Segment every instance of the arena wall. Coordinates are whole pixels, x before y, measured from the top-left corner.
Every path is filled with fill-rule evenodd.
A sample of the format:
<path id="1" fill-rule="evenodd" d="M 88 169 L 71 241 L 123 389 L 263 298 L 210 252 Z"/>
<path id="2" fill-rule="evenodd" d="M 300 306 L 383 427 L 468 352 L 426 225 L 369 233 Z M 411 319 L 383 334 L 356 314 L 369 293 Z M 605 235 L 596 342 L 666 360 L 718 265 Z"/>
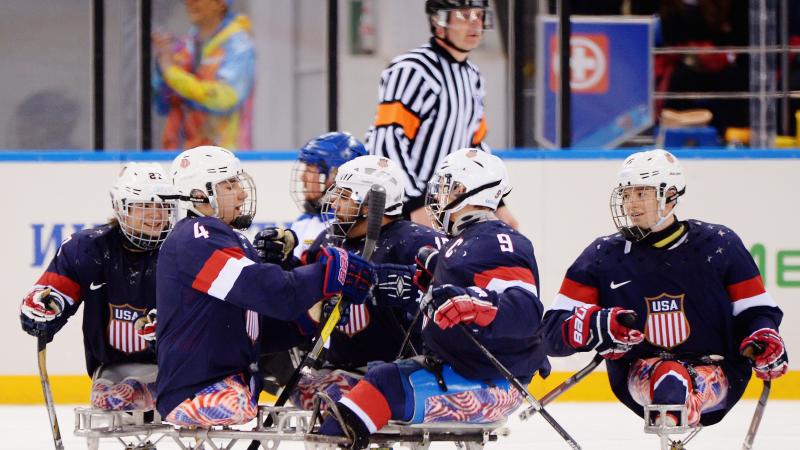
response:
<path id="1" fill-rule="evenodd" d="M 4 342 L 0 372 L 0 403 L 24 403 L 41 401 L 35 354 L 35 340 L 21 331 L 19 324 L 19 301 L 51 260 L 61 240 L 76 230 L 105 222 L 112 214 L 108 191 L 125 159 L 156 160 L 168 167 L 172 154 L 28 153 L 0 154 L 0 177 L 7 189 L 5 219 L 0 222 L 0 235 L 3 239 L 2 278 L 6 297 L 0 318 L 0 342 Z M 679 219 L 693 218 L 726 225 L 736 231 L 755 257 L 767 287 L 786 314 L 781 330 L 791 354 L 800 348 L 800 214 L 797 198 L 797 179 L 800 172 L 800 151 L 750 150 L 733 152 L 721 150 L 675 151 L 684 164 L 688 187 L 677 211 Z M 506 201 L 521 224 L 521 231 L 533 241 L 540 269 L 542 300 L 548 306 L 559 287 L 566 268 L 594 237 L 614 232 L 608 204 L 616 170 L 627 152 L 621 151 L 498 151 L 508 164 L 514 188 Z M 289 178 L 295 154 L 287 151 L 242 154 L 247 169 L 256 180 L 258 191 L 257 225 L 290 222 L 299 214 L 288 193 Z M 79 312 L 48 347 L 48 368 L 54 383 L 57 402 L 85 402 L 88 395 Z M 591 355 L 552 360 L 556 374 L 546 383 L 534 381 L 537 393 L 584 365 Z M 596 373 L 571 398 L 578 400 L 611 399 L 602 373 Z M 800 374 L 795 370 L 786 379 L 777 381 L 772 393 L 779 398 L 800 398 Z M 793 370 L 798 363 L 789 361 Z"/>

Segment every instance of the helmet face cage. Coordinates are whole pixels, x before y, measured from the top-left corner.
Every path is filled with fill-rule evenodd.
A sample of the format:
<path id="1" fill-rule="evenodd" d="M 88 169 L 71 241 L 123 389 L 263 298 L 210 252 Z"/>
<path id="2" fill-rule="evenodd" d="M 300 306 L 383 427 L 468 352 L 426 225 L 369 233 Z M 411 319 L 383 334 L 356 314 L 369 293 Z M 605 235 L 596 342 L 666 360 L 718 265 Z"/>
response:
<path id="1" fill-rule="evenodd" d="M 452 180 L 452 175 L 448 173 L 436 175 L 429 182 L 425 202 L 425 207 L 434 228 L 438 231 L 449 233 L 451 213 L 460 209 L 463 204 L 451 206 L 451 198 L 453 193 L 464 189 L 461 184 Z"/>
<path id="2" fill-rule="evenodd" d="M 334 184 L 327 191 L 323 199 L 321 213 L 328 229 L 329 236 L 339 241 L 340 245 L 346 239 L 349 232 L 358 221 L 363 219 L 362 208 L 366 199 L 362 198 L 351 189 Z"/>
<path id="3" fill-rule="evenodd" d="M 232 177 L 219 182 L 212 186 L 212 197 L 209 202 L 214 211 L 215 216 L 230 224 L 233 228 L 243 230 L 249 228 L 256 213 L 257 197 L 255 184 L 251 176 L 242 170 Z"/>
<path id="4" fill-rule="evenodd" d="M 114 202 L 114 212 L 121 231 L 132 244 L 142 250 L 148 251 L 157 249 L 166 238 L 176 222 L 177 210 L 176 202 L 172 200 L 153 199 L 154 201 L 129 201 L 124 198 Z"/>
<path id="5" fill-rule="evenodd" d="M 653 227 L 663 222 L 672 212 L 664 216 L 663 213 L 666 209 L 667 201 L 676 201 L 677 195 L 667 199 L 667 188 L 663 185 L 657 187 L 646 185 L 626 185 L 613 188 L 610 198 L 610 208 L 612 219 L 617 229 L 627 240 L 640 241 L 650 234 Z M 650 210 L 648 203 L 650 199 L 642 198 L 650 195 L 647 193 L 655 193 L 653 199 L 657 205 L 654 211 Z M 655 211 L 655 222 L 651 223 L 642 223 Z"/>
<path id="6" fill-rule="evenodd" d="M 300 210 L 306 212 L 313 212 L 320 207 L 324 195 L 327 188 L 326 183 L 329 178 L 329 175 L 326 170 L 318 165 L 298 160 L 293 165 L 290 183 L 291 183 L 290 193 L 293 200 Z"/>

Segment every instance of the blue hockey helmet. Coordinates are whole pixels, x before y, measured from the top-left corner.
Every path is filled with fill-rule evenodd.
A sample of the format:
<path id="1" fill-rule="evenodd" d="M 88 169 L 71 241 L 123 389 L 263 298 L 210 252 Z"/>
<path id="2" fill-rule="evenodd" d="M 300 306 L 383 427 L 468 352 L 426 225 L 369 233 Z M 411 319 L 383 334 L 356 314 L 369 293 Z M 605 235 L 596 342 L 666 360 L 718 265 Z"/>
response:
<path id="1" fill-rule="evenodd" d="M 316 213 L 321 206 L 320 199 L 335 177 L 334 169 L 348 161 L 368 153 L 363 144 L 351 134 L 347 132 L 330 132 L 321 135 L 307 142 L 300 150 L 297 162 L 293 170 L 291 184 L 292 184 L 291 193 L 295 202 L 302 211 Z"/>

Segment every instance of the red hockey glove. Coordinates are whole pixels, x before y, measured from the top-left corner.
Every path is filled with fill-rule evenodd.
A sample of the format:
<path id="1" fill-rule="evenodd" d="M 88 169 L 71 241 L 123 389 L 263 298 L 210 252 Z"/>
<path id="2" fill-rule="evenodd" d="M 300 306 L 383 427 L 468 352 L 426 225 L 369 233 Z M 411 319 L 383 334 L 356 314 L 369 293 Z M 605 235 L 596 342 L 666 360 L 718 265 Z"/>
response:
<path id="1" fill-rule="evenodd" d="M 453 285 L 447 284 L 433 288 L 430 300 L 427 305 L 429 317 L 442 329 L 453 327 L 459 323 L 474 324 L 483 327 L 487 326 L 495 319 L 497 312 L 497 307 L 495 306 L 496 294 L 474 286 L 465 289 Z"/>
<path id="2" fill-rule="evenodd" d="M 631 315 L 635 313 L 630 310 L 624 310 L 620 307 L 604 308 L 594 305 L 575 308 L 572 315 L 567 318 L 562 327 L 562 335 L 566 343 L 577 351 L 586 351 L 595 350 L 606 359 L 617 359 L 621 357 L 635 345 L 641 342 L 644 337 L 642 332 L 624 325 L 620 319 L 620 315 Z"/>
<path id="3" fill-rule="evenodd" d="M 762 328 L 754 332 L 748 337 L 743 340 L 740 346 L 740 351 L 746 356 L 750 357 L 757 377 L 763 380 L 770 380 L 775 379 L 787 373 L 788 369 L 788 358 L 783 340 L 776 330 L 768 328 Z M 747 346 L 754 346 L 755 350 L 749 350 Z M 752 353 L 752 356 L 745 353 Z"/>
<path id="4" fill-rule="evenodd" d="M 157 317 L 157 309 L 152 309 L 146 314 L 136 319 L 134 323 L 134 328 L 137 335 L 147 341 L 153 341 L 156 339 Z"/>
<path id="5" fill-rule="evenodd" d="M 23 300 L 21 307 L 21 314 L 36 322 L 47 322 L 52 320 L 59 316 L 63 312 L 66 302 L 62 295 L 48 287 L 43 289 L 35 289 L 28 294 Z"/>

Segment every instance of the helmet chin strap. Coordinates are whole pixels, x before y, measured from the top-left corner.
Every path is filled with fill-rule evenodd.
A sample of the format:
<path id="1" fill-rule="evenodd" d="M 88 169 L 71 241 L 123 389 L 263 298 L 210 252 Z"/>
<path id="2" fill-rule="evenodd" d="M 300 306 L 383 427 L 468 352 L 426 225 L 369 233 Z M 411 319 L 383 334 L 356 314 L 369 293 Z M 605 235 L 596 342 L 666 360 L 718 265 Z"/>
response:
<path id="1" fill-rule="evenodd" d="M 458 51 L 462 53 L 470 53 L 471 50 L 469 50 L 462 48 L 458 46 L 452 41 L 449 39 L 448 34 L 449 28 L 445 27 L 444 26 L 445 34 L 443 38 L 441 38 L 437 36 L 437 39 L 440 39 L 449 46 Z"/>

